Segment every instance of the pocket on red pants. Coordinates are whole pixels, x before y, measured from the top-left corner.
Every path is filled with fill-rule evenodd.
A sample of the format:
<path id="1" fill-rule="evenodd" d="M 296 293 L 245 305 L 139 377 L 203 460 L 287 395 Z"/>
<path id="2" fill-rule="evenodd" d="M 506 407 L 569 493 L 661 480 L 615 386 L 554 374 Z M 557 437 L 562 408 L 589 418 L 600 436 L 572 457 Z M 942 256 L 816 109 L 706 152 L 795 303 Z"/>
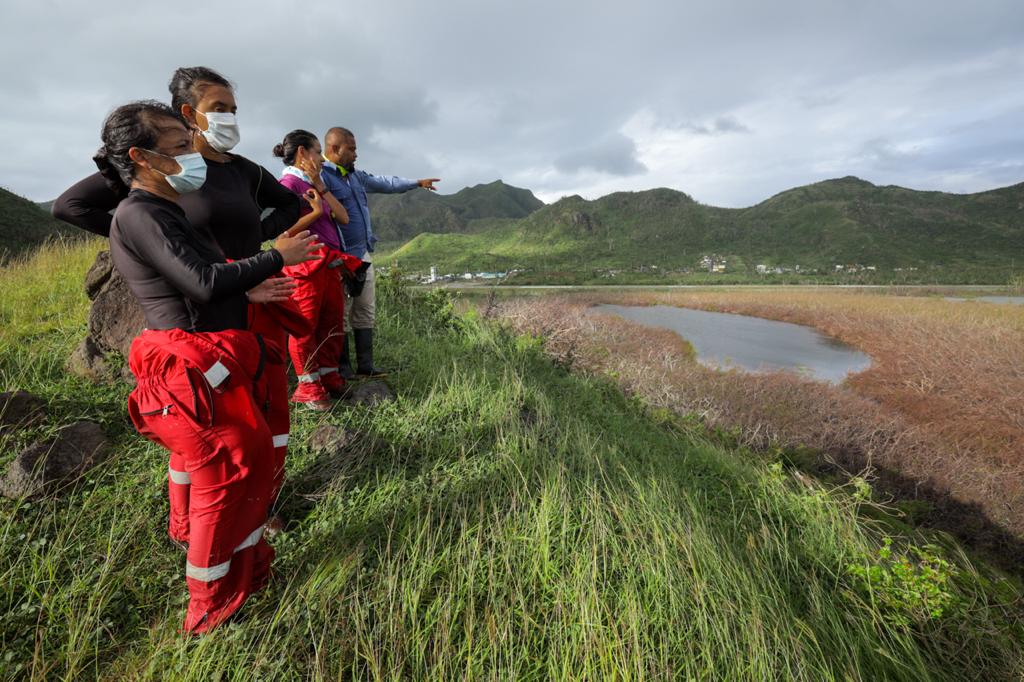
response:
<path id="1" fill-rule="evenodd" d="M 166 391 L 160 386 L 148 384 L 140 384 L 131 393 L 128 398 L 128 410 L 130 419 L 139 433 L 163 445 L 161 441 L 152 430 L 150 424 L 154 417 L 167 415 L 174 405 Z"/>
<path id="2" fill-rule="evenodd" d="M 193 466 L 209 458 L 215 451 L 215 441 L 209 425 L 215 416 L 212 401 L 205 396 L 201 386 L 197 384 L 194 392 L 189 384 L 187 377 L 183 372 L 167 384 L 147 384 L 138 386 L 130 395 L 128 401 L 129 416 L 139 433 L 170 451 L 182 455 Z"/>

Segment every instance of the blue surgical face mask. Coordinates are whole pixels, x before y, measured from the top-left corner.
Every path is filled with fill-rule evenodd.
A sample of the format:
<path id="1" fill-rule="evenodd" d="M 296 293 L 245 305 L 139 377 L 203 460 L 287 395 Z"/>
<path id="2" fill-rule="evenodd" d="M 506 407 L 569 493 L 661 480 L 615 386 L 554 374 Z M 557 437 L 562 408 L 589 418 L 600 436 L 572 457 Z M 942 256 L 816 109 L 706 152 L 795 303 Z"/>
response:
<path id="1" fill-rule="evenodd" d="M 173 158 L 179 165 L 181 169 L 177 174 L 167 174 L 154 168 L 155 171 L 162 174 L 173 189 L 179 194 L 184 194 L 197 190 L 202 187 L 205 182 L 207 171 L 207 166 L 201 154 L 197 152 L 172 157 L 152 150 L 145 150 L 151 153 L 168 158 Z"/>

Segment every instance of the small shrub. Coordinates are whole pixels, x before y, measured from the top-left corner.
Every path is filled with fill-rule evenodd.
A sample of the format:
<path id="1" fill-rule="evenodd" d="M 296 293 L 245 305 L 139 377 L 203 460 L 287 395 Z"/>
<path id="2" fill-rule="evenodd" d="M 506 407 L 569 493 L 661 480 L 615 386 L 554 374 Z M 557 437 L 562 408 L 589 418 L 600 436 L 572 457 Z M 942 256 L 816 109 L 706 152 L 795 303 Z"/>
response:
<path id="1" fill-rule="evenodd" d="M 453 296 L 447 289 L 433 288 L 420 298 L 424 311 L 435 327 L 442 329 L 450 329 L 458 331 L 464 331 L 468 323 L 456 310 Z"/>
<path id="2" fill-rule="evenodd" d="M 951 583 L 956 574 L 956 569 L 936 553 L 936 548 L 929 546 L 922 547 L 910 546 L 908 554 L 894 551 L 892 538 L 886 537 L 874 557 L 864 556 L 861 563 L 850 564 L 846 570 L 856 578 L 859 586 L 880 606 L 889 622 L 896 626 L 903 627 L 939 619 L 951 610 L 957 599 L 951 589 Z"/>

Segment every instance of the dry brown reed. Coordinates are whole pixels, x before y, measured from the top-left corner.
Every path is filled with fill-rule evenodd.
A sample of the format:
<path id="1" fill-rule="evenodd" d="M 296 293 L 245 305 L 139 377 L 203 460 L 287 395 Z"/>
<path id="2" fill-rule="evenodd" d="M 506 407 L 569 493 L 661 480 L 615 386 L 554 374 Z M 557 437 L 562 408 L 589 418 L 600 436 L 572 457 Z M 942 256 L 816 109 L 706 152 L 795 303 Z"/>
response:
<path id="1" fill-rule="evenodd" d="M 992 536 L 966 538 L 991 549 L 999 549 L 1001 530 L 1024 540 L 1024 308 L 830 290 L 765 290 L 677 292 L 587 293 L 510 300 L 492 311 L 519 331 L 542 335 L 551 356 L 585 371 L 613 376 L 627 392 L 640 395 L 652 404 L 699 417 L 710 427 L 734 430 L 743 443 L 757 449 L 806 447 L 820 453 L 824 463 L 851 474 L 864 474 L 903 497 L 922 497 L 937 503 L 928 521 L 959 534 Z M 873 366 L 836 387 L 786 373 L 753 374 L 708 369 L 691 360 L 684 341 L 670 331 L 643 327 L 590 309 L 597 302 L 627 305 L 671 305 L 751 315 L 812 326 L 872 355 Z M 980 520 L 964 518 L 964 510 L 981 511 Z"/>

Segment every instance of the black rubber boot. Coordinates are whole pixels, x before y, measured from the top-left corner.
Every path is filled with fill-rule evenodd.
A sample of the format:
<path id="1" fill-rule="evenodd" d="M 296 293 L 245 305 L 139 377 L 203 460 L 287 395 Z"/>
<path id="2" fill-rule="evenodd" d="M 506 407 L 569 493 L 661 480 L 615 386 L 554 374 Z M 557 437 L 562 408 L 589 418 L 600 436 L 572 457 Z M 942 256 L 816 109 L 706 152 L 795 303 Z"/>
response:
<path id="1" fill-rule="evenodd" d="M 357 364 L 356 375 L 363 377 L 382 377 L 387 375 L 386 371 L 374 366 L 373 361 L 373 329 L 355 329 L 353 332 L 355 343 Z"/>
<path id="2" fill-rule="evenodd" d="M 347 381 L 356 378 L 350 361 L 349 346 L 349 333 L 342 334 L 341 353 L 338 362 L 338 370 L 340 375 Z"/>

